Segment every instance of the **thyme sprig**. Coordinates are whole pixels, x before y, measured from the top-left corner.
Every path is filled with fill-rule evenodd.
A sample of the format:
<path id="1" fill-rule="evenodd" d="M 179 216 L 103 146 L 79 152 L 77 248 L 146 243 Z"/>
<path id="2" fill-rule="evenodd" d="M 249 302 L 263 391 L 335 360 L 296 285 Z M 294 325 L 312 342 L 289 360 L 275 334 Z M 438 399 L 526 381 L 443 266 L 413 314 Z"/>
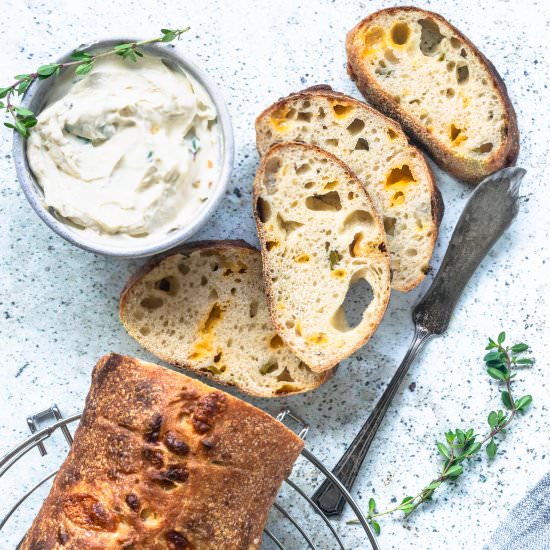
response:
<path id="1" fill-rule="evenodd" d="M 149 44 L 158 43 L 168 43 L 180 38 L 182 34 L 188 31 L 189 27 L 181 29 L 161 29 L 162 36 L 142 41 L 117 44 L 110 50 L 95 54 L 82 50 L 75 50 L 71 55 L 71 61 L 60 63 L 51 63 L 40 66 L 35 72 L 16 75 L 11 86 L 0 88 L 0 109 L 5 111 L 5 114 L 12 118 L 12 122 L 4 122 L 4 126 L 15 130 L 24 138 L 29 136 L 30 129 L 38 123 L 35 113 L 29 109 L 18 106 L 13 103 L 14 95 L 22 96 L 35 80 L 42 80 L 59 75 L 61 71 L 69 67 L 75 67 L 75 74 L 82 76 L 88 74 L 93 68 L 97 59 L 113 55 L 117 55 L 135 62 L 143 56 L 142 47 Z"/>
<path id="2" fill-rule="evenodd" d="M 490 339 L 485 349 L 489 352 L 483 357 L 489 376 L 504 384 L 505 388 L 501 393 L 501 400 L 505 409 L 492 410 L 486 419 L 490 430 L 482 437 L 475 433 L 473 428 L 449 430 L 445 434 L 445 441 L 436 442 L 437 449 L 444 461 L 440 473 L 415 496 L 406 496 L 398 505 L 383 511 L 378 511 L 376 502 L 373 498 L 369 499 L 367 518 L 376 534 L 380 534 L 381 529 L 377 518 L 401 511 L 408 517 L 424 502 L 430 499 L 436 490 L 445 483 L 458 479 L 464 472 L 464 464 L 484 447 L 489 459 L 494 459 L 499 449 L 494 437 L 504 432 L 519 412 L 523 413 L 533 401 L 531 395 L 525 395 L 519 398 L 514 397 L 512 393 L 512 382 L 517 374 L 512 369 L 533 364 L 533 359 L 519 356 L 529 350 L 529 346 L 524 343 L 515 344 L 511 346 L 504 346 L 506 335 L 502 331 L 496 340 Z M 357 523 L 356 519 L 349 523 Z"/>

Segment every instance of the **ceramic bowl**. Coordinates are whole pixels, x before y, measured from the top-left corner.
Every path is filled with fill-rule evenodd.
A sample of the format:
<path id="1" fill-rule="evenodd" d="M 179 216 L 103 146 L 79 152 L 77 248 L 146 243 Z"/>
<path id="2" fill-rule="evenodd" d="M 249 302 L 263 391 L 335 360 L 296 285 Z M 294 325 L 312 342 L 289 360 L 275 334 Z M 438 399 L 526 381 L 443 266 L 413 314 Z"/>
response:
<path id="1" fill-rule="evenodd" d="M 209 76 L 186 56 L 182 56 L 173 45 L 152 44 L 142 48 L 146 53 L 160 57 L 168 63 L 176 64 L 202 85 L 210 97 L 217 110 L 220 139 L 220 168 L 218 178 L 213 184 L 210 195 L 200 210 L 186 226 L 168 233 L 155 241 L 144 243 L 137 239 L 125 239 L 115 243 L 98 235 L 85 232 L 66 223 L 45 205 L 43 191 L 29 167 L 26 150 L 26 140 L 14 132 L 13 152 L 17 175 L 23 190 L 31 206 L 47 226 L 70 243 L 83 249 L 102 255 L 123 258 L 135 258 L 151 256 L 168 250 L 188 239 L 202 227 L 211 216 L 225 194 L 230 179 L 234 157 L 234 144 L 231 120 L 224 100 L 218 88 Z M 38 115 L 47 102 L 49 94 L 56 83 L 56 77 L 34 81 L 22 98 L 21 105 L 30 109 Z M 91 44 L 78 46 L 79 50 L 83 49 L 92 51 L 108 49 L 119 43 L 135 42 L 136 39 L 121 38 L 98 41 Z M 72 50 L 55 62 L 59 63 L 70 61 Z"/>

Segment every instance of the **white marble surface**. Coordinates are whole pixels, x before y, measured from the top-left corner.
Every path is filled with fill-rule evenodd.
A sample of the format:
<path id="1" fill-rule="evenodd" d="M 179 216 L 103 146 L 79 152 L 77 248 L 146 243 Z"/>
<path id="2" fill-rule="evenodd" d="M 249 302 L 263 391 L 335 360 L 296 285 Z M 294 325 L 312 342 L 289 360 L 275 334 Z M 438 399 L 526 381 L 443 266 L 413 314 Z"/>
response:
<path id="1" fill-rule="evenodd" d="M 548 240 L 550 233 L 547 170 L 550 93 L 547 86 L 550 7 L 547 2 L 488 0 L 484 2 L 435 1 L 418 4 L 442 13 L 479 45 L 501 72 L 517 110 L 521 135 L 520 165 L 527 169 L 519 218 L 478 269 L 460 301 L 447 334 L 430 342 L 411 370 L 374 443 L 354 493 L 364 508 L 372 494 L 383 506 L 419 490 L 439 467 L 433 440 L 449 427 L 471 426 L 484 431 L 487 411 L 498 405 L 498 385 L 485 374 L 481 360 L 485 338 L 505 328 L 512 338 L 530 343 L 539 362 L 517 377 L 518 391 L 533 394 L 534 407 L 511 428 L 494 463 L 481 456 L 469 464 L 463 480 L 442 490 L 409 520 L 384 518 L 380 542 L 383 548 L 480 548 L 505 512 L 511 508 L 548 468 L 550 454 L 545 325 L 549 306 Z M 251 181 L 257 164 L 253 126 L 254 116 L 276 98 L 309 85 L 325 83 L 359 98 L 359 94 L 345 73 L 344 33 L 365 15 L 389 3 L 378 1 L 265 1 L 139 2 L 132 0 L 91 2 L 2 0 L 0 65 L 3 85 L 15 74 L 31 69 L 79 43 L 113 35 L 149 37 L 165 26 L 191 25 L 192 30 L 177 47 L 195 57 L 218 82 L 227 99 L 235 127 L 236 157 L 234 173 L 225 202 L 199 237 L 241 237 L 256 243 L 250 204 Z M 1 188 L 0 193 L 0 344 L 2 352 L 2 384 L 0 390 L 0 454 L 27 435 L 25 416 L 56 402 L 66 415 L 80 409 L 88 387 L 91 368 L 99 357 L 110 350 L 151 359 L 123 330 L 117 318 L 117 297 L 127 277 L 141 262 L 108 260 L 72 247 L 49 231 L 31 210 L 18 186 L 11 156 L 11 134 L 0 131 Z M 312 394 L 276 401 L 255 401 L 271 413 L 288 404 L 312 424 L 307 446 L 332 467 L 378 398 L 408 346 L 411 333 L 410 309 L 425 286 L 407 295 L 395 293 L 381 327 L 370 343 L 342 365 L 334 379 Z M 447 208 L 433 264 L 437 266 L 470 189 L 435 170 Z M 0 513 L 16 498 L 16 486 L 40 475 L 44 468 L 35 452 L 27 467 L 1 486 Z M 27 510 L 1 531 L 2 548 L 12 548 L 33 514 Z M 351 549 L 368 548 L 358 529 L 341 521 L 335 522 Z M 311 492 L 315 486 L 309 468 L 300 468 L 301 483 Z M 331 550 L 333 543 L 319 546 Z"/>

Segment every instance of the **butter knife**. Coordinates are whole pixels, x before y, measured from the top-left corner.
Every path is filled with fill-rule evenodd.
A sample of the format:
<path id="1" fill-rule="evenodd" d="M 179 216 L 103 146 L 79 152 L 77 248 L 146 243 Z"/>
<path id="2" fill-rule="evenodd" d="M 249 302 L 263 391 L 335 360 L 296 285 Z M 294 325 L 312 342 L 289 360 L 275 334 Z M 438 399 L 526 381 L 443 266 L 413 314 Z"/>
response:
<path id="1" fill-rule="evenodd" d="M 467 202 L 455 228 L 439 270 L 428 290 L 414 308 L 412 314 L 415 329 L 413 339 L 403 360 L 371 414 L 351 444 L 332 471 L 345 487 L 350 491 L 377 431 L 410 366 L 424 344 L 431 336 L 443 334 L 447 328 L 455 306 L 465 286 L 484 257 L 510 225 L 517 214 L 520 182 L 527 171 L 521 168 L 505 168 L 488 177 L 478 185 Z M 311 497 L 326 515 L 339 516 L 345 506 L 345 501 L 336 487 L 327 479 Z"/>

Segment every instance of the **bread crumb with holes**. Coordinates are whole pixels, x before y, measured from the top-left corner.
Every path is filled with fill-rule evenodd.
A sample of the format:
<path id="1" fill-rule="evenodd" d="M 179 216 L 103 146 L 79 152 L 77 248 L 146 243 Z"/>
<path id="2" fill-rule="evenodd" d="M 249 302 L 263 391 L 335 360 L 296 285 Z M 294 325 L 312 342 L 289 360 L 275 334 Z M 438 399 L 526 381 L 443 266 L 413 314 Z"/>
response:
<path id="1" fill-rule="evenodd" d="M 120 307 L 121 319 L 129 334 L 147 349 L 165 361 L 214 379 L 220 383 L 235 386 L 248 393 L 263 397 L 276 397 L 291 393 L 300 393 L 316 388 L 330 377 L 332 373 L 318 374 L 311 371 L 284 343 L 273 327 L 263 291 L 260 252 L 241 241 L 216 241 L 190 244 L 152 264 L 147 265 L 129 281 L 121 296 Z M 259 204 L 262 219 L 267 221 L 272 215 L 268 201 Z M 295 257 L 296 265 L 306 265 L 311 259 L 306 252 Z M 287 231 L 293 226 L 286 224 Z"/>
<path id="2" fill-rule="evenodd" d="M 435 244 L 443 209 L 441 198 L 428 165 L 420 152 L 409 144 L 400 126 L 358 100 L 333 91 L 327 86 L 317 86 L 291 95 L 280 100 L 260 114 L 256 121 L 256 136 L 258 150 L 262 156 L 273 145 L 280 142 L 297 141 L 313 144 L 332 153 L 344 161 L 359 178 L 372 199 L 386 226 L 386 220 L 394 220 L 386 234 L 387 244 L 391 259 L 393 273 L 392 288 L 406 292 L 417 286 L 425 276 L 422 267 L 430 261 Z M 328 202 L 339 193 L 332 193 L 340 188 L 339 179 L 327 180 L 318 196 L 310 198 L 309 202 L 319 205 L 319 201 Z M 295 167 L 297 175 L 312 175 L 311 166 L 306 162 Z M 413 258 L 405 256 L 405 250 L 413 246 L 419 253 Z M 421 235 L 416 230 L 417 221 L 427 228 Z M 260 216 L 265 217 L 266 204 L 259 204 Z M 278 125 L 273 126 L 273 118 L 279 120 Z M 284 117 L 284 132 L 281 127 Z"/>
<path id="3" fill-rule="evenodd" d="M 346 43 L 349 72 L 361 91 L 372 105 L 401 123 L 406 130 L 426 147 L 437 162 L 446 170 L 466 182 L 476 183 L 500 168 L 514 164 L 519 152 L 519 140 L 516 116 L 503 82 L 496 70 L 469 40 L 440 15 L 414 7 L 384 9 L 372 14 L 355 26 L 348 34 Z"/>
<path id="4" fill-rule="evenodd" d="M 322 372 L 333 367 L 369 339 L 383 316 L 390 296 L 390 264 L 383 224 L 360 182 L 344 163 L 326 151 L 313 146 L 292 142 L 273 145 L 264 156 L 256 175 L 253 192 L 256 221 L 262 249 L 267 297 L 275 327 L 281 338 L 298 357 L 315 372 Z M 348 295 L 360 280 L 371 289 L 372 295 L 358 318 L 351 321 L 346 308 Z"/>

